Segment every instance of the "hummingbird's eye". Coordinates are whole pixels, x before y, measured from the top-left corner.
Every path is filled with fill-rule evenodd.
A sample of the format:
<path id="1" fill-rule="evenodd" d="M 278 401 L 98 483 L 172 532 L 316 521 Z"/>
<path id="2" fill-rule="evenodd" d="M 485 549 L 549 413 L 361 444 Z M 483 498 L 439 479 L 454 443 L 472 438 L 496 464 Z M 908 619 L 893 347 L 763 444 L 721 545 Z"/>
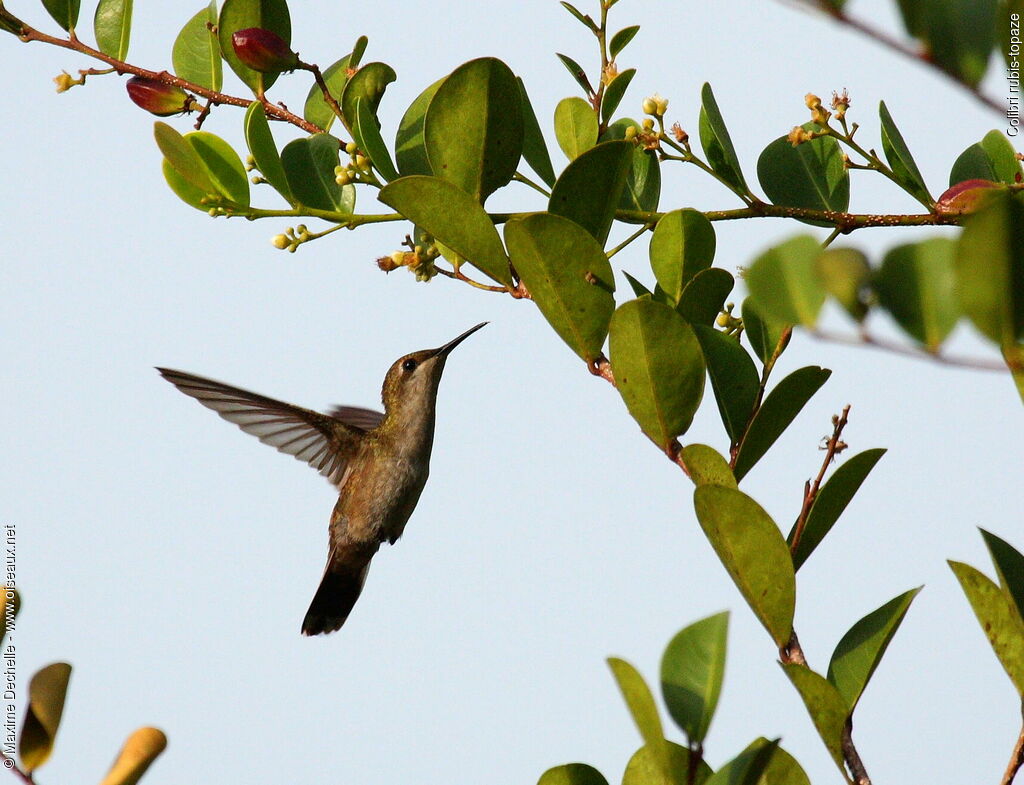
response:
<path id="1" fill-rule="evenodd" d="M 413 370 L 416 368 L 417 364 L 416 360 L 411 358 L 405 360 L 402 364 L 402 369 L 408 372 Z"/>

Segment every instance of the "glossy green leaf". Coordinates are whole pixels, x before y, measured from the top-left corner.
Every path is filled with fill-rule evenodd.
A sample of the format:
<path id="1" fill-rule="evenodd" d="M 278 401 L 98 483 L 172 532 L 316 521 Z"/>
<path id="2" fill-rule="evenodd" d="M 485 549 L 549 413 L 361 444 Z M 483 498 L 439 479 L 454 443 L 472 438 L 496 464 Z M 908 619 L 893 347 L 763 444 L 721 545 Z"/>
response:
<path id="1" fill-rule="evenodd" d="M 62 661 L 49 665 L 36 672 L 29 683 L 29 703 L 19 737 L 19 754 L 23 769 L 30 774 L 46 762 L 51 754 L 62 716 L 67 688 L 72 670 L 72 666 Z"/>
<path id="2" fill-rule="evenodd" d="M 606 778 L 595 768 L 585 763 L 571 763 L 551 768 L 544 772 L 538 781 L 537 785 L 608 785 Z"/>
<path id="3" fill-rule="evenodd" d="M 950 560 L 949 564 L 968 599 L 981 627 L 1001 664 L 1013 683 L 1019 695 L 1024 696 L 1024 625 L 1013 601 L 990 579 L 972 566 Z"/>
<path id="4" fill-rule="evenodd" d="M 691 782 L 695 785 L 703 785 L 713 772 L 709 765 L 702 759 L 698 761 L 692 757 L 687 748 L 667 740 L 663 745 L 656 749 L 646 745 L 633 754 L 628 762 L 622 778 L 622 785 L 683 785 Z M 697 766 L 696 771 L 690 776 L 691 759 Z"/>
<path id="5" fill-rule="evenodd" d="M 622 271 L 628 282 L 635 296 L 639 297 L 643 295 L 652 295 L 652 292 L 643 284 L 627 272 L 626 271 Z"/>
<path id="6" fill-rule="evenodd" d="M 800 695 L 816 730 L 847 783 L 853 783 L 846 771 L 842 750 L 842 737 L 849 713 L 846 703 L 836 688 L 824 677 L 805 666 L 796 664 L 780 664 Z"/>
<path id="7" fill-rule="evenodd" d="M 759 780 L 757 785 L 810 785 L 810 781 L 806 773 L 795 758 L 782 748 L 776 746 Z"/>
<path id="8" fill-rule="evenodd" d="M 80 8 L 80 0 L 42 0 L 42 3 L 49 14 L 64 30 L 68 31 L 77 26 L 77 22 Z"/>
<path id="9" fill-rule="evenodd" d="M 183 27 L 175 40 L 172 51 L 172 61 L 174 73 L 181 78 L 215 91 L 221 91 L 223 70 L 220 44 L 217 35 L 209 26 L 217 24 L 217 14 L 215 1 L 196 13 Z"/>
<path id="10" fill-rule="evenodd" d="M 879 106 L 882 147 L 887 161 L 900 184 L 917 199 L 927 205 L 934 202 L 929 193 L 923 177 L 917 166 L 903 137 L 891 116 L 883 100 Z"/>
<path id="11" fill-rule="evenodd" d="M 738 490 L 714 485 L 700 485 L 694 491 L 694 504 L 698 520 L 711 544 L 748 605 L 779 647 L 788 642 L 791 636 L 795 604 L 795 576 L 786 543 L 773 520 L 752 498 Z"/>
<path id="12" fill-rule="evenodd" d="M 751 296 L 757 303 L 758 309 L 775 321 L 812 327 L 816 324 L 819 312 L 827 297 L 827 291 L 817 271 L 816 261 L 821 249 L 817 241 L 809 235 L 800 235 L 767 250 L 754 260 L 746 274 L 746 280 Z"/>
<path id="13" fill-rule="evenodd" d="M 561 100 L 556 106 L 554 117 L 554 127 L 556 139 L 561 149 L 568 159 L 572 161 L 595 145 L 598 138 L 598 119 L 593 109 L 587 101 L 578 97 L 569 97 Z"/>
<path id="14" fill-rule="evenodd" d="M 982 334 L 1007 351 L 1024 342 L 1024 203 L 1007 193 L 994 196 L 981 210 L 969 217 L 958 243 L 955 262 L 958 294 L 962 309 Z"/>
<path id="15" fill-rule="evenodd" d="M 521 101 L 521 109 L 524 123 L 523 142 L 523 157 L 533 170 L 549 187 L 553 185 L 556 179 L 545 140 L 527 91 L 521 77 L 516 77 L 519 88 Z"/>
<path id="16" fill-rule="evenodd" d="M 399 124 L 395 142 L 395 158 L 399 172 L 402 176 L 417 175 L 432 175 L 433 171 L 428 158 L 424 138 L 424 120 L 430 103 L 444 79 L 435 82 L 423 91 L 408 108 Z"/>
<path id="17" fill-rule="evenodd" d="M 586 231 L 568 219 L 547 213 L 539 213 L 508 221 L 503 232 L 513 265 L 546 319 L 568 346 L 589 364 L 600 355 L 614 309 L 614 277 L 607 258 L 598 244 Z"/>
<path id="18" fill-rule="evenodd" d="M 564 0 L 560 0 L 560 4 L 575 18 L 590 30 L 596 30 L 598 29 L 592 19 L 581 12 L 574 6 Z"/>
<path id="19" fill-rule="evenodd" d="M 199 188 L 187 180 L 171 165 L 165 157 L 162 161 L 162 172 L 169 187 L 185 203 L 207 214 L 211 206 L 209 202 L 210 192 Z"/>
<path id="20" fill-rule="evenodd" d="M 355 188 L 351 184 L 342 186 L 337 184 L 335 170 L 339 163 L 339 140 L 328 134 L 316 134 L 309 137 L 296 139 L 288 143 L 280 153 L 288 184 L 294 198 L 308 207 L 347 214 L 353 211 L 355 203 Z"/>
<path id="21" fill-rule="evenodd" d="M 776 385 L 765 399 L 754 418 L 740 447 L 734 469 L 735 476 L 739 482 L 775 442 L 805 405 L 830 376 L 832 371 L 815 366 L 807 366 L 792 373 Z"/>
<path id="22" fill-rule="evenodd" d="M 184 139 L 192 146 L 207 172 L 208 177 L 214 186 L 215 192 L 234 205 L 248 208 L 250 199 L 248 175 L 239 156 L 227 142 L 214 134 L 204 131 L 195 131 L 185 135 Z"/>
<path id="23" fill-rule="evenodd" d="M 825 289 L 856 322 L 862 322 L 868 311 L 868 305 L 865 300 L 864 291 L 871 275 L 871 269 L 866 256 L 861 252 L 851 248 L 827 248 L 818 255 L 815 262 L 816 273 Z"/>
<path id="24" fill-rule="evenodd" d="M 649 247 L 650 263 L 658 282 L 673 299 L 678 301 L 684 288 L 696 274 L 710 267 L 714 259 L 716 244 L 715 231 L 710 221 L 699 211 L 689 208 L 668 212 L 659 220 L 652 234 Z"/>
<path id="25" fill-rule="evenodd" d="M 721 268 L 711 268 L 698 272 L 686 285 L 678 301 L 677 310 L 690 324 L 712 325 L 723 309 L 726 299 L 734 287 L 735 281 L 731 274 Z"/>
<path id="26" fill-rule="evenodd" d="M 1013 185 L 1021 182 L 1024 177 L 1021 161 L 1016 157 L 1016 150 L 1002 131 L 992 130 L 979 142 L 968 147 L 956 160 L 951 170 L 949 181 L 950 186 L 969 180 L 979 179 Z"/>
<path id="27" fill-rule="evenodd" d="M 692 745 L 702 742 L 706 736 L 716 709 L 724 675 L 729 614 L 723 611 L 688 626 L 675 635 L 666 648 L 661 661 L 661 685 L 663 698 L 670 715 Z"/>
<path id="28" fill-rule="evenodd" d="M 843 153 L 837 141 L 830 137 L 822 137 L 793 146 L 786 135 L 770 143 L 763 151 L 758 160 L 757 169 L 759 182 L 772 203 L 782 206 L 843 212 L 849 208 L 850 186 L 849 174 L 843 162 Z M 807 123 L 802 127 L 810 131 L 819 130 L 815 123 Z M 832 226 L 826 222 L 805 221 L 814 225 Z"/>
<path id="29" fill-rule="evenodd" d="M 623 192 L 618 205 L 619 209 L 652 212 L 657 211 L 661 189 L 661 180 L 660 165 L 656 151 L 647 150 L 630 142 L 632 149 L 632 157 Z M 627 127 L 640 125 L 628 118 L 623 118 L 611 124 L 599 138 L 599 144 L 606 142 L 624 140 Z"/>
<path id="30" fill-rule="evenodd" d="M 606 142 L 592 148 L 581 155 L 567 166 L 554 185 L 549 201 L 548 212 L 568 218 L 584 228 L 604 247 L 628 173 L 632 148 L 628 142 Z"/>
<path id="31" fill-rule="evenodd" d="M 1001 587 L 1012 600 L 1017 609 L 1018 614 L 1024 618 L 1024 556 L 1007 542 L 996 535 L 981 528 L 981 533 L 997 571 Z"/>
<path id="32" fill-rule="evenodd" d="M 798 570 L 823 540 L 846 508 L 880 458 L 886 453 L 885 449 L 876 448 L 864 451 L 845 461 L 820 489 L 809 513 L 797 547 L 793 554 L 794 569 Z M 787 538 L 787 543 L 792 544 L 795 533 L 795 527 Z"/>
<path id="33" fill-rule="evenodd" d="M 261 102 L 255 101 L 249 106 L 244 119 L 244 130 L 247 146 L 262 177 L 290 203 L 293 199 L 282 162 Z"/>
<path id="34" fill-rule="evenodd" d="M 764 364 L 768 363 L 782 340 L 787 324 L 768 317 L 751 297 L 747 297 L 742 304 L 742 317 L 746 335 L 756 354 Z"/>
<path id="35" fill-rule="evenodd" d="M 760 738 L 751 743 L 744 751 L 721 767 L 713 776 L 708 779 L 707 785 L 767 785 L 768 781 L 766 776 L 771 762 L 778 749 L 778 739 L 770 741 Z M 785 785 L 797 785 L 793 782 Z"/>
<path id="36" fill-rule="evenodd" d="M 970 86 L 977 86 L 984 76 L 992 50 L 996 42 L 996 18 L 997 0 L 931 0 L 920 7 L 923 24 L 919 34 L 924 39 L 929 55 L 929 59 L 942 69 Z"/>
<path id="37" fill-rule="evenodd" d="M 737 488 L 736 480 L 725 458 L 711 447 L 701 444 L 692 444 L 680 449 L 680 459 L 685 466 L 688 475 L 695 485 L 709 484 L 732 488 Z"/>
<path id="38" fill-rule="evenodd" d="M 259 73 L 245 66 L 238 58 L 232 45 L 232 35 L 241 30 L 252 28 L 261 28 L 273 32 L 289 45 L 291 41 L 291 22 L 286 0 L 224 0 L 217 25 L 221 52 L 225 60 L 238 77 L 259 96 L 275 82 L 279 74 L 275 73 Z"/>
<path id="39" fill-rule="evenodd" d="M 749 191 L 738 158 L 723 118 L 709 83 L 704 83 L 701 92 L 701 109 L 699 117 L 699 137 L 707 161 L 714 171 L 734 186 L 744 192 Z"/>
<path id="40" fill-rule="evenodd" d="M 628 87 L 636 73 L 636 69 L 631 68 L 621 72 L 606 87 L 601 106 L 601 117 L 603 122 L 608 123 L 621 102 Z"/>
<path id="41" fill-rule="evenodd" d="M 322 89 L 314 81 L 309 90 L 304 105 L 303 116 L 308 122 L 312 123 L 325 131 L 329 131 L 337 117 L 325 98 Z M 346 55 L 321 72 L 325 83 L 331 96 L 338 102 L 347 83 L 349 76 L 348 72 L 351 65 L 351 55 Z"/>
<path id="42" fill-rule="evenodd" d="M 19 592 L 15 589 L 11 588 L 4 588 L 2 604 L 3 608 L 0 620 L 0 645 L 6 639 L 9 623 L 15 620 L 20 610 L 21 604 L 21 600 Z M 14 625 L 10 625 L 12 629 Z"/>
<path id="43" fill-rule="evenodd" d="M 897 4 L 907 33 L 913 37 L 920 37 L 924 28 L 924 10 L 926 9 L 928 0 L 897 0 Z"/>
<path id="44" fill-rule="evenodd" d="M 583 68 L 574 59 L 562 54 L 556 54 L 560 61 L 580 87 L 584 90 L 586 94 L 591 95 L 595 93 Z"/>
<path id="45" fill-rule="evenodd" d="M 0 29 L 17 36 L 21 36 L 22 32 L 26 27 L 25 23 L 6 10 L 4 14 L 0 15 Z"/>
<path id="46" fill-rule="evenodd" d="M 921 587 L 917 587 L 896 597 L 861 619 L 845 634 L 836 647 L 829 665 L 827 679 L 836 687 L 852 714 L 863 692 Z"/>
<path id="47" fill-rule="evenodd" d="M 165 750 L 167 743 L 166 735 L 157 728 L 145 727 L 137 730 L 131 734 L 120 751 L 116 760 L 100 785 L 136 785 L 157 757 Z"/>
<path id="48" fill-rule="evenodd" d="M 737 443 L 741 437 L 752 413 L 759 388 L 760 378 L 753 361 L 738 339 L 713 328 L 699 324 L 694 326 L 695 333 L 700 343 L 722 421 L 732 443 Z"/>
<path id="49" fill-rule="evenodd" d="M 371 101 L 360 96 L 356 99 L 355 116 L 355 125 L 353 129 L 354 140 L 359 148 L 364 151 L 385 182 L 395 180 L 399 176 L 381 135 L 378 119 L 371 109 Z"/>
<path id="50" fill-rule="evenodd" d="M 949 238 L 936 237 L 919 243 L 904 244 L 891 249 L 886 255 L 881 266 L 872 278 L 871 284 L 881 304 L 905 331 L 931 351 L 936 351 L 955 326 L 960 317 L 960 307 L 956 294 L 956 276 L 954 266 L 955 242 Z"/>
<path id="51" fill-rule="evenodd" d="M 192 145 L 176 129 L 165 123 L 159 121 L 154 124 L 154 136 L 161 152 L 171 168 L 189 185 L 205 194 L 216 194 L 217 190 L 205 166 Z"/>
<path id="52" fill-rule="evenodd" d="M 128 51 L 132 20 L 133 0 L 99 0 L 94 17 L 94 28 L 97 46 L 102 52 L 119 60 L 124 60 Z"/>
<path id="53" fill-rule="evenodd" d="M 630 413 L 639 424 L 644 433 L 662 449 L 666 449 L 671 441 L 689 428 L 702 396 L 705 377 L 705 366 L 699 343 L 691 327 L 669 306 L 644 298 L 628 301 L 616 310 L 610 325 L 610 358 L 617 386 Z"/>
<path id="54" fill-rule="evenodd" d="M 652 692 L 637 669 L 627 661 L 611 656 L 607 661 L 635 723 L 646 745 L 654 750 L 657 758 L 661 760 L 667 760 L 666 742 L 659 713 Z"/>
<path id="55" fill-rule="evenodd" d="M 498 282 L 508 285 L 512 283 L 508 258 L 493 222 L 480 204 L 473 197 L 446 180 L 425 176 L 411 176 L 397 179 L 382 189 L 378 197 L 382 201 L 428 232 L 471 264 Z"/>
<path id="56" fill-rule="evenodd" d="M 376 112 L 388 85 L 397 80 L 397 75 L 392 67 L 384 63 L 374 62 L 363 66 L 347 80 L 342 90 L 339 102 L 346 121 L 346 127 L 355 135 L 358 115 L 357 103 L 361 101 L 367 104 L 377 129 L 379 129 L 379 123 L 376 119 Z M 356 139 L 357 146 L 365 152 L 366 148 Z"/>
<path id="57" fill-rule="evenodd" d="M 429 104 L 424 123 L 425 144 L 432 171 L 437 175 L 457 185 L 483 203 L 492 192 L 508 183 L 514 174 L 523 150 L 523 121 L 520 92 L 515 76 L 502 61 L 492 58 L 481 58 L 462 65 L 444 80 Z"/>
<path id="58" fill-rule="evenodd" d="M 610 57 L 613 61 L 617 56 L 634 37 L 638 33 L 640 28 L 637 24 L 625 28 L 619 31 L 612 36 L 609 46 Z"/>

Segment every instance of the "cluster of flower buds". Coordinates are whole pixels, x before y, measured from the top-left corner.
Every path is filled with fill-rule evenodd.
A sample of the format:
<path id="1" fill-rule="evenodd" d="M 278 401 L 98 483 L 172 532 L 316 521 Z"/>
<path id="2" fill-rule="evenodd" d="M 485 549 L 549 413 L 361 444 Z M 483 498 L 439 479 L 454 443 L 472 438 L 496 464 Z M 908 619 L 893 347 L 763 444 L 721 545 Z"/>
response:
<path id="1" fill-rule="evenodd" d="M 131 100 L 141 108 L 157 116 L 163 117 L 191 112 L 200 108 L 195 98 L 176 85 L 171 85 L 155 80 L 139 76 L 135 76 L 126 82 L 126 89 Z"/>
<path id="2" fill-rule="evenodd" d="M 847 110 L 851 104 L 851 99 L 845 87 L 841 93 L 833 92 L 831 106 L 835 113 L 836 119 L 842 120 L 845 116 Z"/>
<path id="3" fill-rule="evenodd" d="M 788 141 L 795 147 L 799 145 L 813 140 L 823 135 L 819 132 L 808 131 L 801 126 L 795 126 L 790 132 L 787 137 Z"/>
<path id="4" fill-rule="evenodd" d="M 653 120 L 646 117 L 641 128 L 631 125 L 625 129 L 624 140 L 634 142 L 648 150 L 654 150 L 660 148 L 661 135 L 659 131 L 655 129 Z"/>
<path id="5" fill-rule="evenodd" d="M 388 256 L 377 259 L 377 265 L 383 272 L 390 272 L 401 267 L 407 267 L 415 276 L 417 281 L 429 281 L 438 274 L 434 263 L 439 254 L 435 245 L 426 246 L 416 245 L 412 251 L 397 251 Z"/>
<path id="6" fill-rule="evenodd" d="M 667 110 L 669 101 L 656 92 L 654 95 L 644 99 L 642 105 L 642 109 L 645 114 L 660 118 L 664 116 Z"/>
<path id="7" fill-rule="evenodd" d="M 723 329 L 726 333 L 731 335 L 736 333 L 743 328 L 743 324 L 742 319 L 733 315 L 735 304 L 730 302 L 726 304 L 724 311 L 720 312 L 716 319 L 716 324 Z"/>
<path id="8" fill-rule="evenodd" d="M 821 99 L 812 93 L 805 94 L 805 104 L 811 111 L 811 120 L 818 125 L 824 127 L 828 125 L 831 114 L 822 104 Z"/>
<path id="9" fill-rule="evenodd" d="M 239 60 L 249 68 L 261 73 L 277 73 L 294 70 L 301 65 L 298 56 L 280 36 L 273 32 L 262 28 L 255 27 L 240 30 L 232 34 L 232 47 Z"/>
<path id="10" fill-rule="evenodd" d="M 276 248 L 280 250 L 287 250 L 292 253 L 296 251 L 298 246 L 310 239 L 316 239 L 310 236 L 308 229 L 305 225 L 301 224 L 294 229 L 290 228 L 286 229 L 285 233 L 275 235 L 271 240 L 271 244 Z"/>
<path id="11" fill-rule="evenodd" d="M 56 92 L 61 93 L 65 92 L 75 85 L 82 85 L 86 82 L 84 75 L 75 80 L 67 71 L 63 71 L 58 76 L 53 79 L 56 86 Z"/>
<path id="12" fill-rule="evenodd" d="M 336 183 L 341 186 L 354 182 L 359 182 L 362 175 L 367 175 L 370 171 L 370 162 L 363 154 L 359 153 L 357 145 L 353 142 L 349 142 L 344 148 L 350 159 L 349 164 L 336 166 L 334 170 Z"/>

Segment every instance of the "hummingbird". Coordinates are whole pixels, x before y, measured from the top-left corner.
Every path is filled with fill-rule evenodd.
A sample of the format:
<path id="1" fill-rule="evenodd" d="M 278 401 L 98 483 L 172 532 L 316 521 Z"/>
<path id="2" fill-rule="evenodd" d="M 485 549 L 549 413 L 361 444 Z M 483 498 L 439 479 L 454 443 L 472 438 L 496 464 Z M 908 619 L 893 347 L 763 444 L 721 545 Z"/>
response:
<path id="1" fill-rule="evenodd" d="M 329 522 L 328 557 L 322 578 L 300 628 L 306 636 L 333 633 L 345 623 L 364 586 L 371 560 L 385 540 L 392 545 L 400 538 L 427 482 L 434 432 L 437 391 L 447 357 L 456 346 L 487 323 L 480 323 L 438 348 L 419 351 L 400 357 L 387 371 L 381 392 L 384 411 L 337 405 L 326 414 L 286 403 L 206 378 L 171 369 L 155 369 L 182 392 L 270 446 L 308 463 L 328 479 L 340 493 Z"/>

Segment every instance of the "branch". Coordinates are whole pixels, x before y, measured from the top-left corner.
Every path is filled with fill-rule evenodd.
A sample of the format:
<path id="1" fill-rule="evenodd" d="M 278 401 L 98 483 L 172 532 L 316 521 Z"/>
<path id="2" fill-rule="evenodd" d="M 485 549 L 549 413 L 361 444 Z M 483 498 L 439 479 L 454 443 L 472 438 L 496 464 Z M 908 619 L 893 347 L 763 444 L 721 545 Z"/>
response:
<path id="1" fill-rule="evenodd" d="M 1011 785 L 1018 771 L 1024 763 L 1024 728 L 1023 726 L 1016 743 L 1009 763 L 1001 781 L 1001 785 Z"/>
<path id="2" fill-rule="evenodd" d="M 846 444 L 840 438 L 843 430 L 847 423 L 848 414 L 851 407 L 848 403 L 844 408 L 841 415 L 833 415 L 833 432 L 825 447 L 826 454 L 816 478 L 813 484 L 806 483 L 804 498 L 800 513 L 794 526 L 793 537 L 790 546 L 791 554 L 795 554 L 797 550 L 809 513 L 817 497 L 824 475 L 836 456 L 846 448 Z"/>
<path id="3" fill-rule="evenodd" d="M 785 218 L 817 221 L 831 224 L 843 234 L 864 228 L 907 226 L 924 226 L 963 225 L 966 215 L 962 213 L 884 214 L 859 214 L 836 211 L 783 206 L 757 202 L 745 208 L 706 211 L 702 213 L 711 221 L 721 221 L 754 218 Z M 656 223 L 665 213 L 633 210 L 618 210 L 615 217 L 620 221 L 637 224 Z"/>
<path id="4" fill-rule="evenodd" d="M 810 330 L 809 334 L 817 339 L 846 345 L 879 349 L 904 356 L 932 361 L 940 364 L 977 370 L 1005 372 L 1007 368 L 1006 364 L 982 359 L 940 354 L 916 347 L 882 339 L 865 332 L 855 335 L 846 335 L 819 330 Z"/>
<path id="5" fill-rule="evenodd" d="M 3 768 L 13 772 L 21 781 L 27 785 L 37 785 L 31 775 L 25 772 L 18 767 L 14 759 L 8 756 L 0 750 L 0 758 L 3 762 Z"/>

